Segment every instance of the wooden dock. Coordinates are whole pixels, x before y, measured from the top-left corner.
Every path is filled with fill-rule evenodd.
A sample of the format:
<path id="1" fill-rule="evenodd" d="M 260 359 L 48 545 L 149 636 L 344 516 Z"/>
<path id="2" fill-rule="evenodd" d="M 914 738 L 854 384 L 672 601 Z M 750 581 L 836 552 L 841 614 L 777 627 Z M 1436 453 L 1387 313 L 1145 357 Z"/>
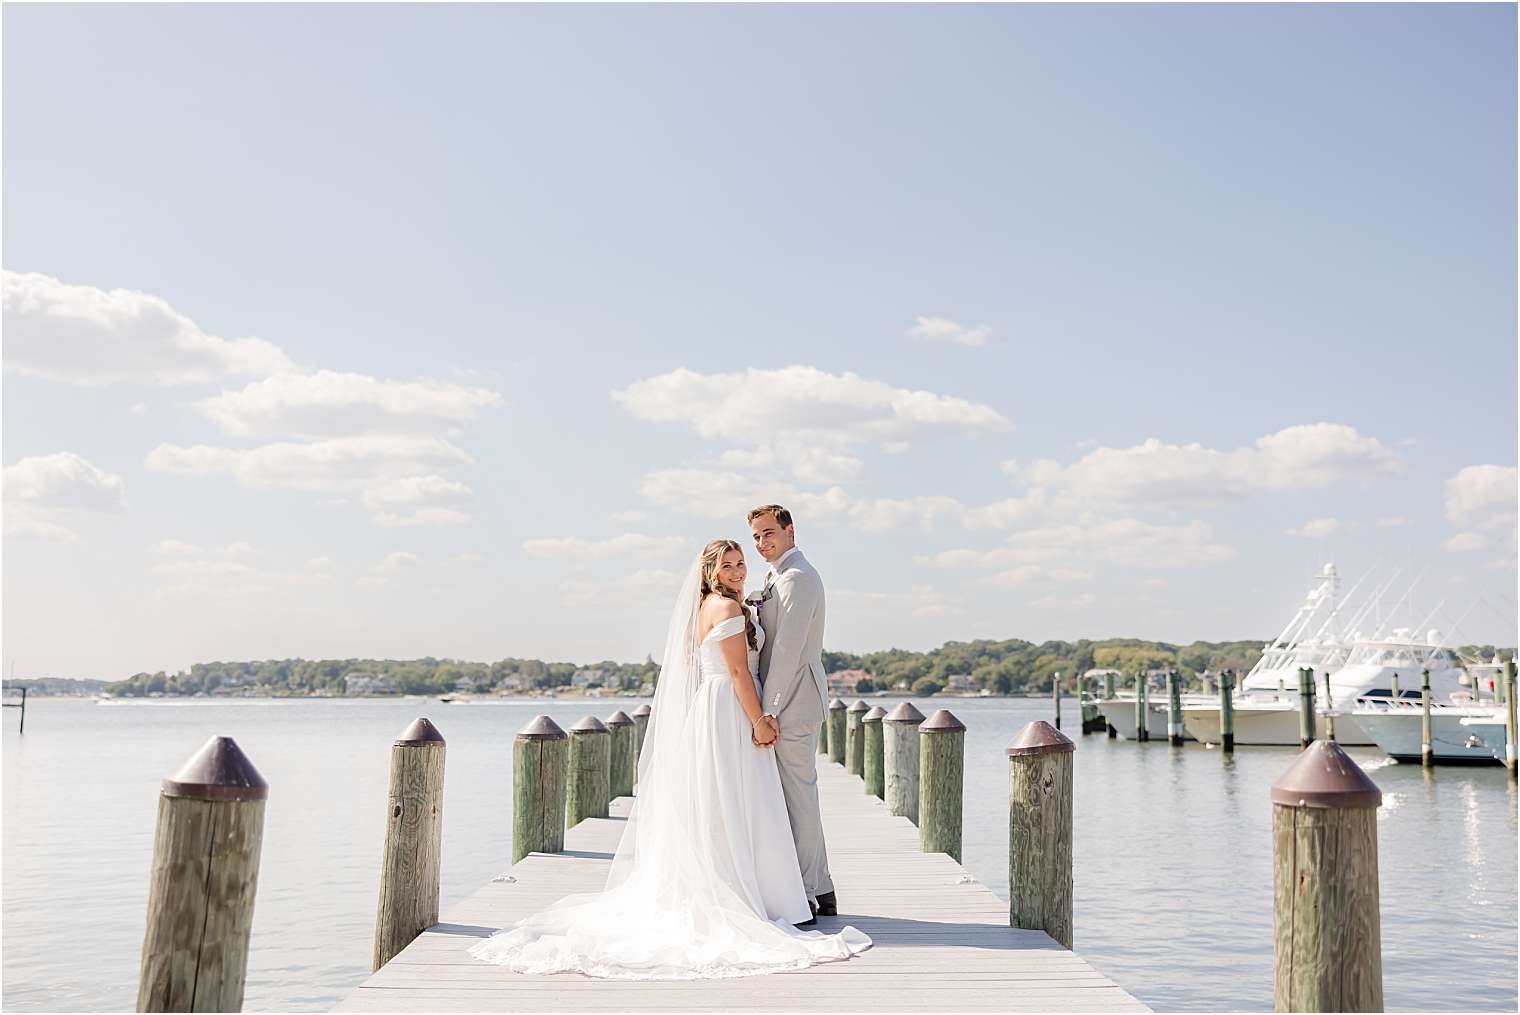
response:
<path id="1" fill-rule="evenodd" d="M 851 924 L 873 937 L 875 947 L 852 959 L 789 972 L 719 980 L 669 981 L 604 980 L 572 974 L 525 976 L 472 959 L 466 952 L 475 942 L 570 893 L 601 890 L 631 802 L 627 797 L 614 801 L 609 819 L 586 819 L 567 832 L 563 854 L 531 853 L 509 870 L 513 881 L 495 880 L 444 913 L 441 922 L 420 935 L 339 1004 L 338 1011 L 450 1012 L 455 1011 L 1149 1011 L 1145 1005 L 1042 931 L 1010 929 L 1008 905 L 947 855 L 920 853 L 918 831 L 906 818 L 887 815 L 883 802 L 865 793 L 861 779 L 820 758 L 819 782 L 831 866 L 842 915 L 818 920 L 820 931 Z"/>

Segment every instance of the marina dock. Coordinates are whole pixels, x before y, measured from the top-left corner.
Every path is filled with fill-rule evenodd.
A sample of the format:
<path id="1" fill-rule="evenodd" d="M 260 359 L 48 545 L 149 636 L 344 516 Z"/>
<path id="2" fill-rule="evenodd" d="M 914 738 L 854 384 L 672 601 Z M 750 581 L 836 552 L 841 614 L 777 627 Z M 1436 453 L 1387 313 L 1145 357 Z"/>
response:
<path id="1" fill-rule="evenodd" d="M 831 867 L 840 900 L 841 916 L 818 919 L 823 932 L 849 924 L 872 936 L 874 947 L 853 959 L 782 973 L 717 980 L 663 981 L 604 980 L 573 974 L 526 976 L 470 958 L 467 951 L 475 942 L 568 894 L 601 890 L 633 800 L 617 797 L 607 818 L 586 818 L 566 832 L 563 853 L 530 853 L 509 870 L 442 914 L 440 922 L 420 934 L 347 997 L 337 1011 L 710 1011 L 727 1010 L 886 1011 L 1149 1011 L 1145 1005 L 1042 931 L 1011 928 L 1008 904 L 945 853 L 921 853 L 918 829 L 905 817 L 889 815 L 882 800 L 865 792 L 862 779 L 819 757 L 819 785 Z"/>

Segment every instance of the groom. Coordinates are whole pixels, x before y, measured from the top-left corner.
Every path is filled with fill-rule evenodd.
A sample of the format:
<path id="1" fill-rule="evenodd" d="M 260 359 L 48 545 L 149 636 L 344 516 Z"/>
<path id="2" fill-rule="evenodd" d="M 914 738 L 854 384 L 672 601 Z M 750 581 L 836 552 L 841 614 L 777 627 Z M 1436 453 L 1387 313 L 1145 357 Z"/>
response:
<path id="1" fill-rule="evenodd" d="M 796 547 L 792 516 L 783 506 L 771 504 L 755 508 L 747 514 L 756 548 L 770 566 L 759 617 L 766 636 L 759 662 L 764 717 L 778 733 L 775 752 L 803 882 L 814 917 L 800 926 L 815 925 L 817 915 L 837 916 L 837 904 L 828 865 L 817 788 L 816 741 L 826 714 L 826 679 L 821 657 L 825 614 L 824 592 L 821 577 Z"/>

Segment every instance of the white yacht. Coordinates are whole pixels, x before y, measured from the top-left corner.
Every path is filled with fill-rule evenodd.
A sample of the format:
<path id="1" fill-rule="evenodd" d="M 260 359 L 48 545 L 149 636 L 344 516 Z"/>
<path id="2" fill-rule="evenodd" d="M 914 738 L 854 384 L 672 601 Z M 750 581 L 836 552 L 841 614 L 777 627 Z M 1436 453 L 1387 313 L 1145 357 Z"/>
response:
<path id="1" fill-rule="evenodd" d="M 1468 702 L 1457 704 L 1433 704 L 1431 708 L 1431 736 L 1433 761 L 1446 764 L 1503 764 L 1506 751 L 1505 707 L 1493 704 L 1476 705 Z M 1401 694 L 1401 698 L 1364 698 L 1351 713 L 1357 723 L 1386 754 L 1398 761 L 1420 763 L 1422 759 L 1422 704 Z"/>
<path id="2" fill-rule="evenodd" d="M 1432 700 L 1443 704 L 1470 698 L 1461 661 L 1451 649 L 1445 647 L 1441 634 L 1432 628 L 1422 639 L 1406 628 L 1397 628 L 1386 637 L 1357 640 L 1352 644 L 1343 664 L 1331 670 L 1328 666 L 1315 667 L 1316 705 L 1316 735 L 1324 736 L 1332 718 L 1336 742 L 1350 746 L 1371 746 L 1375 741 L 1357 720 L 1353 710 L 1362 699 L 1389 699 L 1397 682 L 1400 697 L 1419 696 L 1423 670 L 1430 673 Z M 1298 745 L 1299 739 L 1297 676 L 1290 691 L 1257 692 L 1238 696 L 1234 702 L 1235 742 L 1241 745 Z M 1183 721 L 1200 741 L 1219 742 L 1217 706 L 1212 723 L 1190 722 L 1186 711 Z M 1329 673 L 1328 702 L 1324 682 L 1327 669 Z"/>

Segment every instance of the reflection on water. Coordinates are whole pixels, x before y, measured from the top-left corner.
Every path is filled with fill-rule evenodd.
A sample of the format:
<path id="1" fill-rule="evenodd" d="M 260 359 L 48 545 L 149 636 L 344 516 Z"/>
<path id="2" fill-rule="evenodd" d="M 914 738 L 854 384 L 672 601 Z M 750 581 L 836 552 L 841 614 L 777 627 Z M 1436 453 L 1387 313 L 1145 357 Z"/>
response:
<path id="1" fill-rule="evenodd" d="M 630 703 L 557 701 L 460 704 L 405 700 L 216 702 L 200 700 L 103 706 L 74 701 L 29 702 L 27 736 L 4 724 L 3 1004 L 6 1009 L 130 1010 L 134 1004 L 158 783 L 215 732 L 233 735 L 271 783 L 245 1008 L 327 1010 L 367 975 L 377 893 L 390 739 L 419 714 L 430 715 L 448 740 L 442 891 L 445 908 L 509 866 L 512 734 L 540 709 L 565 725 L 590 712 L 603 716 Z M 1297 753 L 1292 749 L 1250 748 L 1228 755 L 1199 746 L 1139 745 L 1095 735 L 1075 738 L 1075 945 L 1085 958 L 1156 1009 L 1272 1008 L 1272 889 L 1269 786 Z M 1386 1002 L 1390 1009 L 1514 1010 L 1516 990 L 1516 790 L 1501 768 L 1437 770 L 1389 763 L 1371 748 L 1352 750 L 1385 792 L 1379 827 Z M 965 860 L 974 874 L 1004 897 L 1007 893 L 1007 743 L 1025 722 L 1050 714 L 1047 700 L 941 700 L 967 723 Z"/>

